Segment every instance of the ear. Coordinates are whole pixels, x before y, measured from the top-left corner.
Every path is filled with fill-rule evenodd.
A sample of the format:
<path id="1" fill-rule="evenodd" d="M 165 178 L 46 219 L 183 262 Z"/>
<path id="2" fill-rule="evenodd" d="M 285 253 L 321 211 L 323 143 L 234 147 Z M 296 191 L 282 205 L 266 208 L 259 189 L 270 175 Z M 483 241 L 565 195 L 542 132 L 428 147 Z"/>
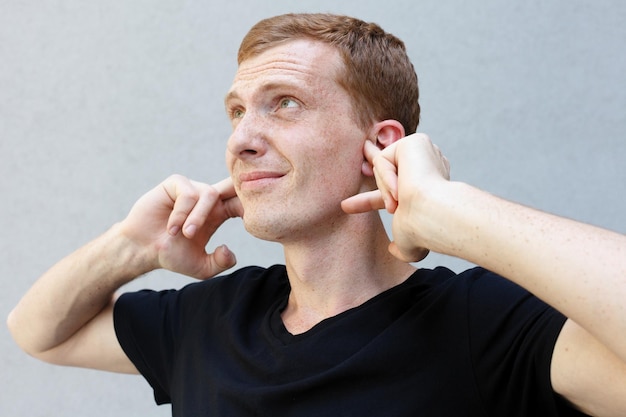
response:
<path id="1" fill-rule="evenodd" d="M 371 128 L 369 136 L 376 146 L 382 149 L 392 144 L 401 138 L 405 136 L 405 131 L 401 123 L 395 120 L 390 119 L 375 123 Z M 374 176 L 372 165 L 364 158 L 361 170 L 364 175 L 370 177 Z"/>
<path id="2" fill-rule="evenodd" d="M 375 143 L 379 148 L 383 149 L 389 146 L 405 136 L 405 131 L 401 123 L 396 120 L 390 120 L 386 120 L 376 123 L 372 128 L 372 135 L 371 137 L 376 139 Z"/>

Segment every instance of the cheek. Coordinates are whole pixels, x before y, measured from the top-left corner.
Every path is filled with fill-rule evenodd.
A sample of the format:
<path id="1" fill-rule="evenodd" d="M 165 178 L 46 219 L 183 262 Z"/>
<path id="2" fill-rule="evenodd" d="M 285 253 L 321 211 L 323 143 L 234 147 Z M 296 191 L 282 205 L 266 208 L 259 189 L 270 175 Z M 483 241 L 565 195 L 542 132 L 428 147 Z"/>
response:
<path id="1" fill-rule="evenodd" d="M 338 189 L 339 193 L 343 193 L 342 189 L 346 188 L 351 190 L 362 181 L 362 167 L 364 158 L 360 150 L 355 148 L 351 149 L 345 147 L 338 149 L 336 148 L 328 150 L 322 156 L 321 160 L 314 169 L 318 172 L 318 177 L 323 178 L 325 183 L 329 183 Z"/>
<path id="2" fill-rule="evenodd" d="M 225 152 L 225 160 L 226 166 L 230 174 L 233 172 L 234 158 L 231 152 L 227 149 Z"/>
<path id="3" fill-rule="evenodd" d="M 323 171 L 331 176 L 346 175 L 355 170 L 360 172 L 361 160 L 362 158 L 357 154 L 345 148 L 330 147 L 323 149 L 318 149 L 315 154 L 310 154 L 306 161 L 311 167 L 317 171 Z"/>
<path id="4" fill-rule="evenodd" d="M 312 139 L 305 142 L 299 141 L 291 150 L 296 151 L 290 155 L 298 155 L 301 163 L 309 174 L 325 182 L 343 183 L 361 180 L 361 169 L 364 158 L 363 151 L 364 135 L 353 126 L 335 122 L 330 125 L 328 120 L 322 120 L 317 127 L 317 133 L 308 137 Z"/>
<path id="5" fill-rule="evenodd" d="M 341 170 L 345 172 L 354 172 L 356 174 L 360 173 L 361 167 L 364 157 L 362 150 L 362 146 L 356 146 L 353 144 L 345 145 L 329 150 L 327 156 L 328 160 L 333 161 L 333 165 L 337 170 Z"/>
<path id="6" fill-rule="evenodd" d="M 324 137 L 327 138 L 322 145 L 319 146 L 319 151 L 323 158 L 337 163 L 343 165 L 351 165 L 356 161 L 360 161 L 364 158 L 363 151 L 363 139 L 359 136 L 358 138 L 353 132 L 337 129 L 335 131 L 327 133 Z"/>

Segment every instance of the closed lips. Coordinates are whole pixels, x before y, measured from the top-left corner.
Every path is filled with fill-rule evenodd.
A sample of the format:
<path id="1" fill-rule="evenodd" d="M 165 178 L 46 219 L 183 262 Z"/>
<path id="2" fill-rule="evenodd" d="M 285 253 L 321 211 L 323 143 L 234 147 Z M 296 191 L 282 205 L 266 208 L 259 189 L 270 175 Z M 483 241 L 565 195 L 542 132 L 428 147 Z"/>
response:
<path id="1" fill-rule="evenodd" d="M 239 180 L 242 182 L 253 181 L 265 179 L 279 178 L 283 176 L 283 173 L 273 172 L 250 172 L 248 173 L 243 173 L 239 175 Z"/>

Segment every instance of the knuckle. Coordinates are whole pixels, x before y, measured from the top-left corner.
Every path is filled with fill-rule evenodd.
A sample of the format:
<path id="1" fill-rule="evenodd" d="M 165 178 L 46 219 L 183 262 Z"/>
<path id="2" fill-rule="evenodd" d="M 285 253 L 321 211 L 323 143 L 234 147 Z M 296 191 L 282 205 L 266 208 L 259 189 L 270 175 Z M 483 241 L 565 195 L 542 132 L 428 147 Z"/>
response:
<path id="1" fill-rule="evenodd" d="M 197 197 L 196 204 L 205 207 L 212 204 L 216 201 L 220 194 L 210 186 L 207 186 L 197 190 Z"/>
<path id="2" fill-rule="evenodd" d="M 201 194 L 200 194 L 199 190 L 198 190 L 194 188 L 190 188 L 186 193 L 186 197 L 191 201 L 196 202 L 200 199 Z"/>
<path id="3" fill-rule="evenodd" d="M 168 176 L 165 181 L 169 183 L 179 183 L 185 180 L 187 178 L 180 174 L 176 174 L 176 173 Z"/>
<path id="4" fill-rule="evenodd" d="M 199 199 L 213 199 L 219 196 L 218 190 L 214 187 L 208 184 L 199 182 L 192 181 L 193 187 Z"/>
<path id="5" fill-rule="evenodd" d="M 210 199 L 215 199 L 219 198 L 220 193 L 219 192 L 215 187 L 211 186 L 206 186 L 205 189 L 204 194 Z"/>

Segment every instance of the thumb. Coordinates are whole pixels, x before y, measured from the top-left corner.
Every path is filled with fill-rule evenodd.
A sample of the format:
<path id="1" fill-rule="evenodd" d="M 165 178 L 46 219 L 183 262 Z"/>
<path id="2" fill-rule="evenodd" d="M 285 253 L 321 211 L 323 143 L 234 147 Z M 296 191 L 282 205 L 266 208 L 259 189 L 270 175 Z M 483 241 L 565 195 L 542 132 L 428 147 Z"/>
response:
<path id="1" fill-rule="evenodd" d="M 206 259 L 205 270 L 203 274 L 204 279 L 210 278 L 234 266 L 237 261 L 234 253 L 225 245 L 218 246 L 213 253 L 206 255 Z"/>

